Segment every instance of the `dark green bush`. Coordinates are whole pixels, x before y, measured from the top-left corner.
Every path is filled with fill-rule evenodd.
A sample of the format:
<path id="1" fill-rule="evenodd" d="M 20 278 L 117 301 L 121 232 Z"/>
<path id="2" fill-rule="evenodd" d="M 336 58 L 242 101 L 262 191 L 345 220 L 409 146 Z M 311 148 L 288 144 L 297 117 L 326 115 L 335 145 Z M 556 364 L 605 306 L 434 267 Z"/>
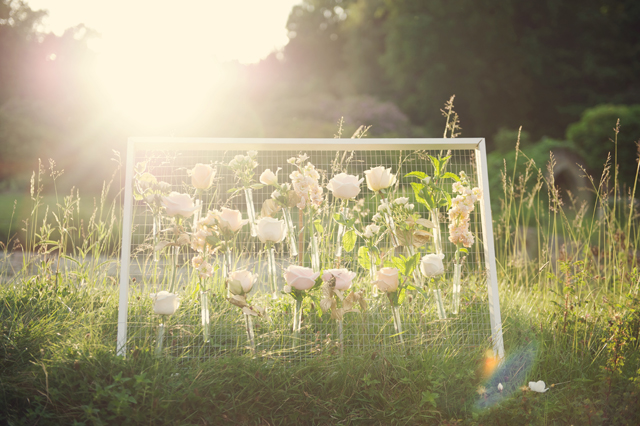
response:
<path id="1" fill-rule="evenodd" d="M 587 167 L 594 172 L 602 170 L 608 154 L 612 154 L 612 164 L 615 160 L 614 155 L 615 147 L 613 141 L 615 134 L 614 130 L 617 120 L 620 119 L 620 129 L 617 139 L 617 161 L 619 165 L 620 180 L 624 183 L 630 184 L 635 178 L 637 164 L 638 148 L 637 143 L 640 139 L 640 105 L 614 105 L 604 104 L 585 110 L 579 122 L 569 125 L 566 132 L 566 137 L 576 145 L 585 159 Z"/>

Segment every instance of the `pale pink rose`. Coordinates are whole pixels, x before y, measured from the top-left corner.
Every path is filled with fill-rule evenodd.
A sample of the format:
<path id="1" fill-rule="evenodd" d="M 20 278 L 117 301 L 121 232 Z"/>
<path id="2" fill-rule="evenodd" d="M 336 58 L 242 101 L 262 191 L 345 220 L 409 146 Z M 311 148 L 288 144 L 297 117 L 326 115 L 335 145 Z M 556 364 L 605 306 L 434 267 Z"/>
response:
<path id="1" fill-rule="evenodd" d="M 179 306 L 180 302 L 177 294 L 172 293 L 165 291 L 161 291 L 156 294 L 152 294 L 150 295 L 154 302 L 154 313 L 161 315 L 171 315 L 175 313 Z"/>
<path id="2" fill-rule="evenodd" d="M 277 173 L 278 172 L 274 173 L 269 169 L 265 169 L 261 175 L 259 179 L 262 184 L 267 185 L 273 185 L 277 184 Z"/>
<path id="3" fill-rule="evenodd" d="M 258 237 L 262 243 L 272 242 L 275 243 L 279 242 L 283 240 L 286 234 L 286 227 L 284 221 L 269 217 L 263 217 L 258 221 L 257 225 L 257 229 Z"/>
<path id="4" fill-rule="evenodd" d="M 440 275 L 444 273 L 444 266 L 442 261 L 444 257 L 444 254 L 428 254 L 423 256 L 420 262 L 420 270 L 425 277 L 434 277 Z"/>
<path id="5" fill-rule="evenodd" d="M 350 288 L 353 279 L 355 278 L 356 274 L 355 272 L 351 272 L 346 269 L 342 268 L 343 269 L 331 269 L 325 270 L 322 276 L 323 281 L 327 281 L 334 277 L 336 278 L 335 289 L 339 290 L 344 291 Z"/>
<path id="6" fill-rule="evenodd" d="M 240 270 L 238 271 L 234 271 L 230 273 L 228 281 L 229 289 L 233 294 L 241 295 L 250 292 L 258 276 L 246 270 Z"/>
<path id="7" fill-rule="evenodd" d="M 398 287 L 399 281 L 398 268 L 385 267 L 376 272 L 376 280 L 374 283 L 381 291 L 386 292 L 395 292 Z"/>
<path id="8" fill-rule="evenodd" d="M 198 207 L 194 206 L 193 199 L 189 195 L 176 192 L 172 192 L 167 196 L 162 196 L 162 203 L 166 210 L 166 214 L 171 217 L 178 215 L 186 218 L 191 216 Z"/>
<path id="9" fill-rule="evenodd" d="M 381 166 L 379 166 L 370 169 L 364 172 L 366 177 L 367 185 L 369 189 L 375 192 L 388 188 L 396 182 L 396 176 L 391 173 L 391 168 L 387 169 Z"/>
<path id="10" fill-rule="evenodd" d="M 333 193 L 334 197 L 341 199 L 354 199 L 360 192 L 360 186 L 364 179 L 364 178 L 358 180 L 358 176 L 350 175 L 344 173 L 340 173 L 332 178 L 327 186 L 327 188 Z"/>
<path id="11" fill-rule="evenodd" d="M 193 186 L 197 189 L 205 190 L 209 188 L 212 184 L 216 171 L 215 169 L 208 165 L 200 163 L 197 163 L 194 168 L 187 173 L 191 176 L 191 181 Z"/>
<path id="12" fill-rule="evenodd" d="M 298 290 L 302 291 L 307 290 L 311 288 L 315 285 L 315 281 L 321 273 L 319 272 L 314 272 L 311 268 L 294 265 L 290 265 L 286 270 L 284 276 L 287 283 L 292 287 Z"/>
<path id="13" fill-rule="evenodd" d="M 244 225 L 248 223 L 248 220 L 243 220 L 242 215 L 240 211 L 226 208 L 222 208 L 221 212 L 216 214 L 216 218 L 219 224 L 222 229 L 228 229 L 234 232 L 239 231 Z"/>

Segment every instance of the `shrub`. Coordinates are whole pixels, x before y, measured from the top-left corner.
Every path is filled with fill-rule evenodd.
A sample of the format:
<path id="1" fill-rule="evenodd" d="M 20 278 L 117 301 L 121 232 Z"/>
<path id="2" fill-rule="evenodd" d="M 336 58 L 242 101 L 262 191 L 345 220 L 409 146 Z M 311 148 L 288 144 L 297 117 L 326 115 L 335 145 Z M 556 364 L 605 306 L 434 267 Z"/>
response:
<path id="1" fill-rule="evenodd" d="M 601 170 L 609 152 L 613 158 L 616 147 L 612 141 L 612 126 L 619 120 L 620 127 L 617 136 L 617 159 L 612 158 L 614 164 L 619 164 L 620 181 L 628 184 L 634 181 L 637 165 L 636 161 L 638 149 L 637 143 L 640 139 L 640 105 L 614 105 L 604 104 L 585 110 L 579 122 L 569 125 L 566 132 L 566 137 L 576 145 L 584 157 L 588 168 L 593 171 Z"/>

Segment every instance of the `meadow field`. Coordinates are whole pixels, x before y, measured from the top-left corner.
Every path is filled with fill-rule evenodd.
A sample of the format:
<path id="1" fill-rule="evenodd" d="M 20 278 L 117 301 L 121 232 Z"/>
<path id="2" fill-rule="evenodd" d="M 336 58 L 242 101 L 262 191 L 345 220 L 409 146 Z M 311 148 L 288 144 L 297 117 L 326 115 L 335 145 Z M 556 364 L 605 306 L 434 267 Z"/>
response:
<path id="1" fill-rule="evenodd" d="M 547 164 L 536 164 L 527 158 L 515 140 L 515 163 L 503 163 L 500 189 L 492 188 L 491 198 L 501 206 L 493 214 L 505 357 L 498 360 L 489 342 L 469 347 L 444 338 L 430 345 L 397 344 L 340 353 L 332 336 L 319 336 L 312 357 L 297 359 L 246 350 L 205 357 L 158 352 L 153 333 L 129 346 L 125 358 L 116 354 L 118 295 L 117 269 L 122 212 L 122 195 L 118 171 L 96 199 L 86 200 L 79 193 L 43 195 L 43 184 L 55 186 L 56 172 L 42 167 L 34 173 L 30 196 L 23 196 L 10 213 L 3 201 L 3 216 L 12 218 L 2 245 L 0 316 L 2 325 L 0 388 L 0 425 L 50 425 L 172 424 L 187 425 L 228 424 L 283 425 L 287 424 L 602 425 L 636 425 L 640 423 L 640 279 L 638 251 L 640 233 L 636 187 L 621 186 L 612 155 L 606 162 L 601 176 L 589 177 L 594 205 L 580 205 L 553 182 L 553 154 Z M 211 310 L 222 316 L 237 313 L 221 293 L 212 298 Z M 151 310 L 151 300 L 130 299 L 130 311 Z M 198 305 L 196 290 L 183 296 L 182 306 Z M 547 392 L 532 392 L 528 383 L 544 380 Z M 281 312 L 291 312 L 289 299 L 276 305 Z"/>

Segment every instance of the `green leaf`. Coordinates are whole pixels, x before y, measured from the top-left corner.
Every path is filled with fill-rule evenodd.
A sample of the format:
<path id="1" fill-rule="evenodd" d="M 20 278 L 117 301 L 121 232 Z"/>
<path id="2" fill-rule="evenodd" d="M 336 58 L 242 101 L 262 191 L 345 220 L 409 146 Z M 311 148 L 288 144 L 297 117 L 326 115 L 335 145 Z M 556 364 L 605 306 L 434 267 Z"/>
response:
<path id="1" fill-rule="evenodd" d="M 262 184 L 254 184 L 250 185 L 250 188 L 258 190 L 259 189 L 263 188 L 266 185 Z"/>
<path id="2" fill-rule="evenodd" d="M 455 174 L 450 172 L 446 172 L 448 173 L 443 174 L 442 178 L 447 178 L 452 179 L 458 182 L 460 181 L 460 178 Z"/>
<path id="3" fill-rule="evenodd" d="M 418 178 L 421 180 L 427 177 L 427 174 L 423 172 L 419 171 L 414 171 L 405 175 L 404 177 L 408 177 L 413 176 Z"/>
<path id="4" fill-rule="evenodd" d="M 429 209 L 431 209 L 431 202 L 427 198 L 422 197 L 421 193 L 420 193 L 424 187 L 424 185 L 420 183 L 412 182 L 410 183 L 414 191 L 414 194 L 417 202 L 424 205 Z"/>
<path id="5" fill-rule="evenodd" d="M 348 226 L 348 221 L 347 223 L 341 213 L 335 213 L 333 216 L 334 221 L 337 223 L 342 225 L 346 227 Z"/>
<path id="6" fill-rule="evenodd" d="M 406 288 L 404 288 L 398 292 L 397 303 L 398 307 L 400 304 L 401 306 L 404 301 L 406 297 Z"/>
<path id="7" fill-rule="evenodd" d="M 368 248 L 363 246 L 359 248 L 358 253 L 358 262 L 361 267 L 366 270 L 369 270 L 370 266 L 370 259 L 369 250 Z"/>
<path id="8" fill-rule="evenodd" d="M 468 250 L 465 248 L 460 248 L 459 251 L 464 253 L 467 254 L 468 254 Z"/>
<path id="9" fill-rule="evenodd" d="M 399 272 L 403 275 L 407 275 L 405 273 L 405 262 L 402 258 L 398 257 L 395 257 L 391 259 L 393 266 L 397 268 Z"/>
<path id="10" fill-rule="evenodd" d="M 139 162 L 135 164 L 134 171 L 137 173 L 135 174 L 140 174 L 144 172 L 145 171 L 148 160 L 147 161 Z"/>
<path id="11" fill-rule="evenodd" d="M 440 175 L 440 161 L 434 157 L 433 156 L 429 156 L 429 157 L 431 160 L 434 167 L 434 177 L 439 177 Z"/>
<path id="12" fill-rule="evenodd" d="M 321 223 L 320 219 L 318 219 L 314 221 L 314 226 L 317 232 L 321 234 L 325 233 L 324 232 L 324 229 Z"/>
<path id="13" fill-rule="evenodd" d="M 354 249 L 356 243 L 357 237 L 357 236 L 354 230 L 349 230 L 344 234 L 342 244 L 345 251 L 350 252 Z"/>
<path id="14" fill-rule="evenodd" d="M 145 172 L 147 173 L 143 173 L 138 176 L 137 176 L 136 180 L 139 182 L 145 181 L 150 183 L 152 184 L 156 184 L 157 182 L 157 180 L 155 176 L 154 177 L 151 173 Z"/>
<path id="15" fill-rule="evenodd" d="M 406 275 L 407 275 L 411 274 L 418 264 L 420 259 L 420 253 L 417 253 L 411 257 L 407 259 L 406 258 L 405 265 Z"/>

